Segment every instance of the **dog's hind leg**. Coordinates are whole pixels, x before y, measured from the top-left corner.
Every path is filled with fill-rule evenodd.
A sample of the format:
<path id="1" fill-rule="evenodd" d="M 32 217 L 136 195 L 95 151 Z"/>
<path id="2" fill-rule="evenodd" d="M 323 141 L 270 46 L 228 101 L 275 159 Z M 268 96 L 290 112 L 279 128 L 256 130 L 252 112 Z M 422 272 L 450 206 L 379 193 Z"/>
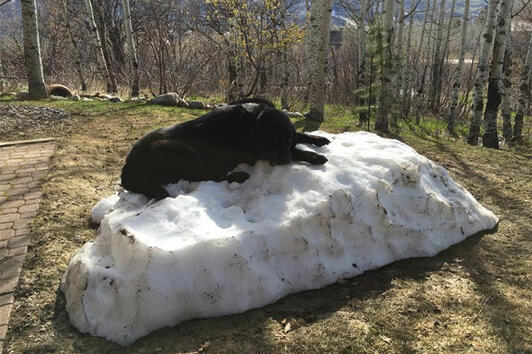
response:
<path id="1" fill-rule="evenodd" d="M 248 173 L 242 171 L 238 171 L 229 174 L 222 179 L 223 180 L 225 180 L 230 183 L 234 182 L 241 183 L 242 183 L 247 180 L 250 176 Z"/>
<path id="2" fill-rule="evenodd" d="M 308 134 L 304 133 L 300 133 L 298 132 L 296 136 L 296 141 L 297 143 L 310 144 L 317 146 L 321 146 L 329 144 L 331 142 L 326 138 Z"/>
<path id="3" fill-rule="evenodd" d="M 318 165 L 325 164 L 328 160 L 325 156 L 309 151 L 304 151 L 294 148 L 291 152 L 292 161 L 302 161 L 307 162 L 313 165 Z"/>

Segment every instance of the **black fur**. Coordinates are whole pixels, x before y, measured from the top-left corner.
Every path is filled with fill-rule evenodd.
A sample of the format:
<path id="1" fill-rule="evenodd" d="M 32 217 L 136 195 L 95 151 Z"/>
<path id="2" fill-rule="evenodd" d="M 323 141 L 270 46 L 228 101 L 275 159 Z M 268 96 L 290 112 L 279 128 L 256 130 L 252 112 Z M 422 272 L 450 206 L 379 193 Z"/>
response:
<path id="1" fill-rule="evenodd" d="M 237 166 L 242 163 L 253 165 L 259 160 L 266 160 L 273 164 L 286 164 L 292 161 L 305 161 L 311 164 L 324 164 L 327 160 L 325 156 L 311 152 L 295 149 L 297 142 L 322 146 L 329 143 L 329 139 L 296 132 L 291 122 L 285 113 L 274 108 L 272 103 L 263 99 L 247 99 L 225 107 L 214 110 L 196 119 L 169 127 L 159 129 L 149 133 L 136 142 L 126 158 L 126 163 L 122 170 L 121 179 L 122 186 L 129 191 L 143 194 L 150 198 L 160 199 L 169 196 L 163 186 L 169 183 L 175 183 L 181 179 L 196 181 L 212 180 L 216 181 L 243 182 L 250 176 L 244 172 L 229 173 Z"/>

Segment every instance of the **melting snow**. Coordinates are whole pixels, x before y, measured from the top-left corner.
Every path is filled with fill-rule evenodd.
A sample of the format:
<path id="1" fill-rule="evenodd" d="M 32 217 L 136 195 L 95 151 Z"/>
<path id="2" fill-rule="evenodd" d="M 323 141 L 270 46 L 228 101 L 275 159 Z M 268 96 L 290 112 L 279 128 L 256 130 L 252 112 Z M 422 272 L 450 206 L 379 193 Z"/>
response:
<path id="1" fill-rule="evenodd" d="M 446 170 L 399 141 L 384 139 L 369 133 L 345 133 L 337 135 L 315 132 L 330 139 L 332 143 L 321 148 L 300 146 L 326 155 L 329 160 L 324 166 L 311 166 L 297 163 L 273 167 L 265 162 L 239 168 L 250 173 L 251 178 L 243 184 L 220 182 L 181 182 L 167 187 L 172 197 L 151 204 L 143 195 L 122 192 L 117 196 L 103 199 L 93 210 L 93 219 L 101 224 L 96 240 L 85 244 L 72 258 L 62 283 L 71 322 L 80 330 L 126 345 L 159 328 L 174 325 L 184 320 L 237 313 L 269 304 L 290 293 L 318 288 L 404 258 L 432 256 L 471 235 L 496 225 L 498 218 L 478 203 L 469 192 L 452 180 Z"/>

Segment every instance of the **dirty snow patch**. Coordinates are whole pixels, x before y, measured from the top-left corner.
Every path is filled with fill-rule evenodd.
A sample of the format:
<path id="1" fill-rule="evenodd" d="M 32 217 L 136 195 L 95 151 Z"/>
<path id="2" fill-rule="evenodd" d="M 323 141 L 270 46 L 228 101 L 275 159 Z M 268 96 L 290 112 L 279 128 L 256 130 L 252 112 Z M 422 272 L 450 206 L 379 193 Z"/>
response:
<path id="1" fill-rule="evenodd" d="M 159 328 L 174 325 L 185 320 L 237 313 L 269 304 L 290 293 L 318 288 L 401 259 L 431 256 L 480 231 L 493 228 L 498 221 L 497 217 L 478 203 L 469 192 L 453 181 L 446 170 L 399 141 L 384 139 L 369 133 L 345 133 L 337 135 L 315 132 L 330 139 L 332 143 L 321 148 L 300 146 L 326 155 L 330 161 L 321 167 L 296 163 L 274 167 L 262 162 L 240 168 L 250 173 L 251 178 L 243 184 L 210 181 L 198 183 L 181 182 L 167 187 L 172 197 L 154 203 L 141 195 L 124 192 L 103 201 L 93 210 L 93 220 L 102 222 L 95 241 L 86 243 L 72 258 L 61 284 L 71 322 L 80 330 L 126 345 Z"/>

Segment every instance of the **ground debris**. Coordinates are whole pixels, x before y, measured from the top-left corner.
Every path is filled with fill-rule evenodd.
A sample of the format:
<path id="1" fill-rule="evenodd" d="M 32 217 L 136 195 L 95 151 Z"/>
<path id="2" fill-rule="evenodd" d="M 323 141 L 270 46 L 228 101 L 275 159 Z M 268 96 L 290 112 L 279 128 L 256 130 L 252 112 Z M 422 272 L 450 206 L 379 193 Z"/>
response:
<path id="1" fill-rule="evenodd" d="M 30 130 L 40 130 L 51 131 L 58 126 L 63 124 L 66 119 L 70 117 L 70 113 L 61 109 L 36 106 L 26 105 L 0 105 L 0 140 L 16 140 L 25 135 L 22 131 Z"/>
<path id="2" fill-rule="evenodd" d="M 202 344 L 198 350 L 198 354 L 199 353 L 207 351 L 210 347 L 211 346 L 211 342 L 209 341 L 207 341 L 203 344 Z"/>
<path id="3" fill-rule="evenodd" d="M 289 332 L 293 331 L 299 328 L 303 325 L 304 325 L 304 319 L 286 318 L 281 321 L 281 325 L 283 326 L 283 331 L 285 334 Z"/>

